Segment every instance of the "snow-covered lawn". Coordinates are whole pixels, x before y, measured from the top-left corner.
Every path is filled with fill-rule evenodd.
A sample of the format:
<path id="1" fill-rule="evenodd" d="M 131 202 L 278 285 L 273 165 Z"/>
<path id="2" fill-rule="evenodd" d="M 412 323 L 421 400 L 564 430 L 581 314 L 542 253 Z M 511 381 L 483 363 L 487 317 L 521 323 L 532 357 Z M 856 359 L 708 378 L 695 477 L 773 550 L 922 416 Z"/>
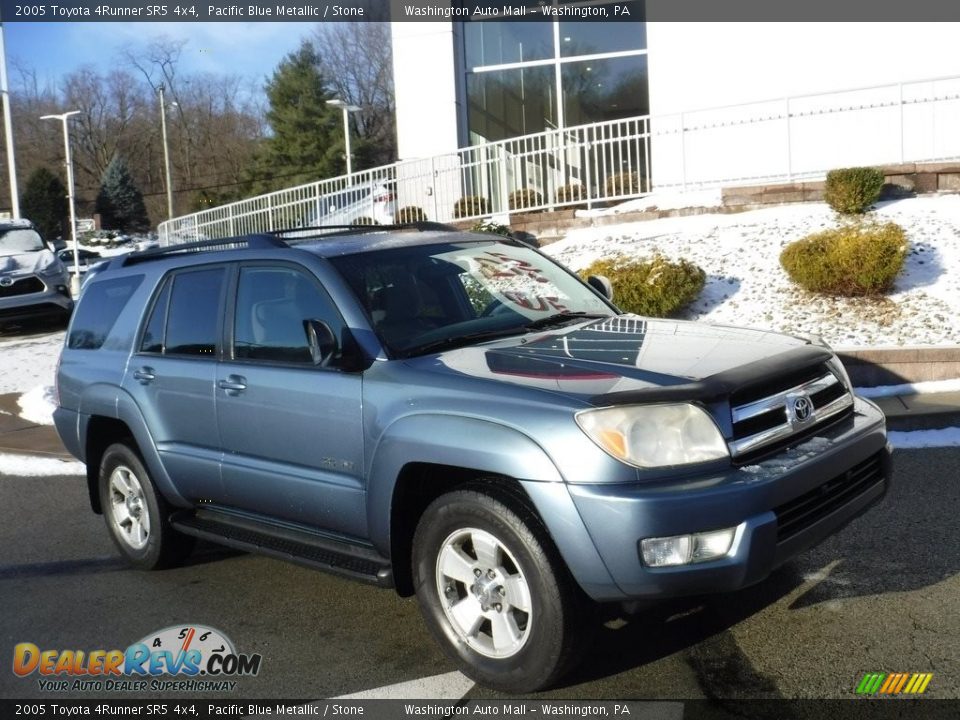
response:
<path id="1" fill-rule="evenodd" d="M 808 234 L 838 225 L 835 214 L 823 203 L 798 204 L 735 214 L 709 214 L 572 230 L 563 240 L 547 246 L 544 251 L 578 271 L 598 258 L 612 255 L 645 256 L 657 251 L 671 258 L 685 258 L 698 264 L 708 274 L 704 292 L 682 316 L 689 319 L 819 335 L 835 347 L 926 345 L 960 344 L 960 195 L 921 197 L 883 203 L 870 215 L 881 222 L 892 221 L 904 226 L 910 242 L 910 255 L 891 295 L 880 299 L 829 298 L 806 293 L 792 285 L 779 265 L 779 254 L 785 245 Z"/>

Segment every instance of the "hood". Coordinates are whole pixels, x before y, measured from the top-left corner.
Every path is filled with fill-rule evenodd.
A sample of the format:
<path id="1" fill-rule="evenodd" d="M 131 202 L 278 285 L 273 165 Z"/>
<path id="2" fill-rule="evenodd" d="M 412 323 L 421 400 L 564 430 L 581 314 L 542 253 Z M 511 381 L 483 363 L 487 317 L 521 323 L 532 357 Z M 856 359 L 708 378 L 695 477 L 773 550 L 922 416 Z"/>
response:
<path id="1" fill-rule="evenodd" d="M 0 255 L 0 274 L 32 274 L 56 262 L 53 252 L 48 249 L 38 251 L 6 255 Z"/>
<path id="2" fill-rule="evenodd" d="M 766 331 L 679 321 L 651 319 L 627 315 L 585 323 L 555 331 L 518 336 L 507 340 L 454 350 L 407 361 L 415 367 L 434 372 L 459 374 L 575 395 L 595 404 L 623 402 L 717 397 L 776 374 L 823 362 L 832 353 L 804 339 Z"/>

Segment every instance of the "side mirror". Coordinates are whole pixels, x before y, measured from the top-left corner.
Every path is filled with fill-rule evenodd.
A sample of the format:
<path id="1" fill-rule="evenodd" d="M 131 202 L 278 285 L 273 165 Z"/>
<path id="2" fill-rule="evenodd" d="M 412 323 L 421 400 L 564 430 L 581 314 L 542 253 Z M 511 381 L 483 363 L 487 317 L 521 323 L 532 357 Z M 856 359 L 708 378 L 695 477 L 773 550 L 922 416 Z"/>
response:
<path id="1" fill-rule="evenodd" d="M 313 319 L 304 321 L 312 361 L 315 366 L 327 367 L 336 354 L 338 347 L 337 339 L 328 324 L 322 320 Z"/>
<path id="2" fill-rule="evenodd" d="M 607 277 L 600 275 L 592 275 L 587 278 L 586 282 L 589 285 L 609 301 L 613 302 L 613 287 L 611 282 Z"/>

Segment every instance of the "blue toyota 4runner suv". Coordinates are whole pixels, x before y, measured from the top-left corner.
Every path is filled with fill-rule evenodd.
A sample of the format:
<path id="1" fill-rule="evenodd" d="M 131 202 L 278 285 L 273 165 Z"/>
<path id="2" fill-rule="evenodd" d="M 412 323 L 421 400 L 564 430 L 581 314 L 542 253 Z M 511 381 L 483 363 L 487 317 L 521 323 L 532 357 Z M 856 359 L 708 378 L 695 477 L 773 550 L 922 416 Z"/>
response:
<path id="1" fill-rule="evenodd" d="M 873 404 L 854 396 L 843 366 L 829 349 L 807 339 L 760 331 L 623 315 L 611 304 L 609 283 L 598 277 L 585 282 L 523 242 L 425 224 L 388 230 L 303 231 L 195 243 L 117 257 L 92 270 L 73 317 L 59 367 L 56 426 L 67 449 L 87 464 L 88 493 L 120 552 L 137 568 L 154 569 L 181 561 L 197 537 L 272 555 L 418 596 L 427 626 L 448 655 L 474 680 L 505 691 L 527 692 L 551 685 L 577 658 L 589 605 L 734 590 L 758 582 L 784 561 L 829 536 L 884 495 L 890 475 L 884 416 Z"/>

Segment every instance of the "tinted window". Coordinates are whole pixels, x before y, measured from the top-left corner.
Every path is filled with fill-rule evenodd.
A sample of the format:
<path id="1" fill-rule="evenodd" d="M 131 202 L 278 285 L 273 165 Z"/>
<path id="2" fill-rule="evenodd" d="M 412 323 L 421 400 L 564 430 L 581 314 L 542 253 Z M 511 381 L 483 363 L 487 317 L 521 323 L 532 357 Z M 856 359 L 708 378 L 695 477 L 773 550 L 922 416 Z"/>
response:
<path id="1" fill-rule="evenodd" d="M 163 333 L 167 314 L 167 310 L 170 292 L 171 281 L 168 279 L 164 284 L 160 293 L 155 300 L 150 317 L 145 328 L 140 348 L 140 352 L 157 353 L 163 352 Z"/>
<path id="2" fill-rule="evenodd" d="M 139 275 L 93 282 L 85 289 L 74 316 L 67 346 L 72 349 L 99 349 L 104 343 L 119 316 L 133 293 L 143 280 L 144 275 Z"/>
<path id="3" fill-rule="evenodd" d="M 338 338 L 341 333 L 342 322 L 331 301 L 312 279 L 294 269 L 280 267 L 266 268 L 249 267 L 241 269 L 238 286 L 234 333 L 234 358 L 281 362 L 312 363 L 305 321 L 318 320 L 326 322 Z"/>
<path id="4" fill-rule="evenodd" d="M 225 276 L 224 267 L 179 273 L 173 279 L 172 294 L 169 305 L 165 345 L 165 354 L 214 357 L 215 353 L 220 309 L 220 298 Z"/>

